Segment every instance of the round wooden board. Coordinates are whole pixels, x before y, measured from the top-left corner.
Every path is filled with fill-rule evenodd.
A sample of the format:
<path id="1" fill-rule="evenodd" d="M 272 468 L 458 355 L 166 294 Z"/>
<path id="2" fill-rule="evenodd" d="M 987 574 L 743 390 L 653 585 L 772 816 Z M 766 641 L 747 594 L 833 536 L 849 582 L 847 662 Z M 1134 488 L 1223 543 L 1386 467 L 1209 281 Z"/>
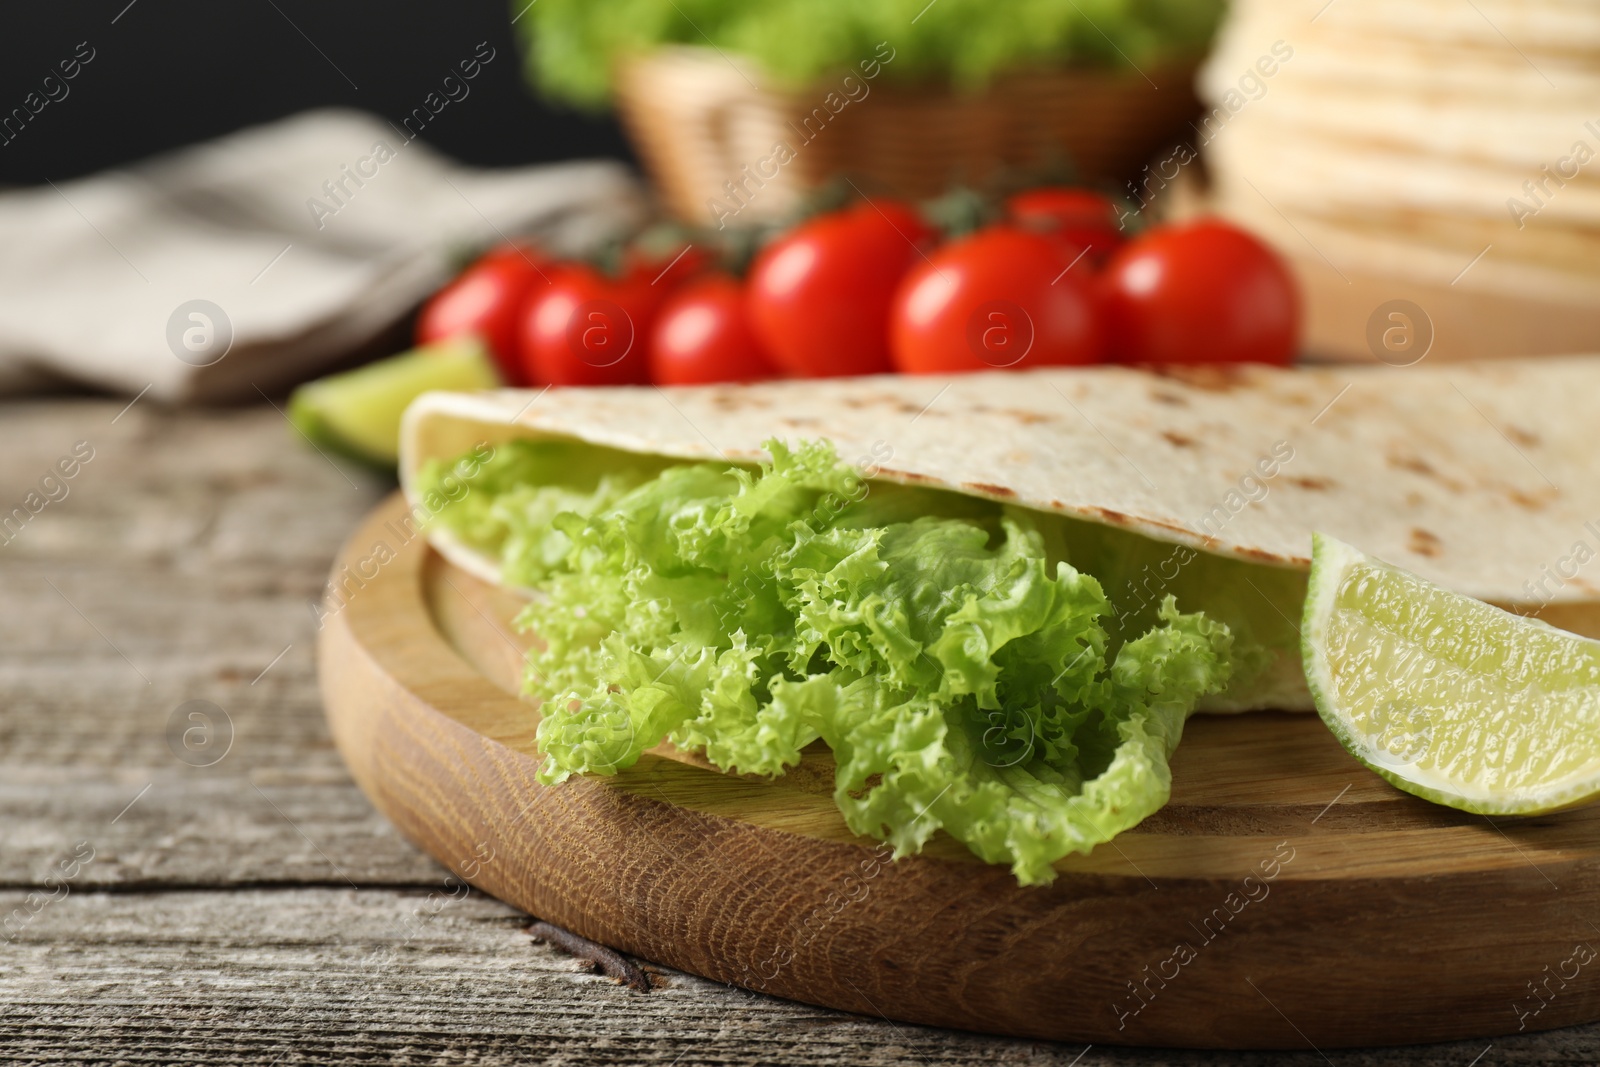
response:
<path id="1" fill-rule="evenodd" d="M 1051 887 L 1025 889 L 940 834 L 921 856 L 890 863 L 879 843 L 851 835 L 831 801 L 831 758 L 815 745 L 798 768 L 774 783 L 719 774 L 693 758 L 661 749 L 613 779 L 578 779 L 556 789 L 536 785 L 535 709 L 515 696 L 525 640 L 508 626 L 518 600 L 449 566 L 415 535 L 398 494 L 370 516 L 336 561 L 320 639 L 320 679 L 334 739 L 368 797 L 411 839 L 476 886 L 537 916 L 652 961 L 764 992 L 869 1015 L 1020 1036 L 1100 1043 L 1249 1048 L 1317 1048 L 1484 1037 L 1600 1019 L 1600 927 L 1600 808 L 1497 823 L 1430 805 L 1395 790 L 1348 758 L 1314 716 L 1272 713 L 1192 719 L 1175 761 L 1172 800 L 1163 811 L 1091 855 L 1064 860 Z"/>

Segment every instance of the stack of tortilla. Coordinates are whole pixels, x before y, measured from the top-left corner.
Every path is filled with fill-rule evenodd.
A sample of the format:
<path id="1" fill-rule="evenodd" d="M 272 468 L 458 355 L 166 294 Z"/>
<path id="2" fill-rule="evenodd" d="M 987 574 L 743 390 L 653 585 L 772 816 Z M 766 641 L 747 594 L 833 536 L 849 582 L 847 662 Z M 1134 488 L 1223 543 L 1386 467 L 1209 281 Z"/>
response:
<path id="1" fill-rule="evenodd" d="M 1231 19 L 1199 81 L 1210 114 L 1198 138 L 1213 174 L 1215 208 L 1267 235 L 1292 256 L 1322 260 L 1346 277 L 1366 272 L 1399 274 L 1420 282 L 1592 307 L 1600 296 L 1600 3 L 1583 0 L 1234 0 Z"/>

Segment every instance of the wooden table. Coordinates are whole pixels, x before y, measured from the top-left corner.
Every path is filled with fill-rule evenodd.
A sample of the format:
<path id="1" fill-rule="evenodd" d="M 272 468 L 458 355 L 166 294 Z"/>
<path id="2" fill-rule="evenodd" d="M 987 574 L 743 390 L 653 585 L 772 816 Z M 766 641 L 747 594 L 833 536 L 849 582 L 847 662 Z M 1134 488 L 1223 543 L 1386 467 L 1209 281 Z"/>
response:
<path id="1" fill-rule="evenodd" d="M 528 917 L 488 897 L 456 890 L 443 869 L 401 839 L 352 784 L 328 738 L 314 681 L 314 603 L 338 543 L 391 486 L 306 448 L 272 407 L 177 413 L 142 402 L 73 399 L 0 404 L 0 520 L 81 440 L 94 455 L 17 533 L 0 535 L 0 1063 L 382 1063 L 929 1064 L 1272 1064 L 1491 1065 L 1595 1062 L 1600 1056 L 1600 1025 L 1490 1041 L 1389 1050 L 1229 1054 L 1043 1045 L 898 1024 L 783 1002 L 656 967 L 650 995 L 628 990 L 523 933 Z"/>

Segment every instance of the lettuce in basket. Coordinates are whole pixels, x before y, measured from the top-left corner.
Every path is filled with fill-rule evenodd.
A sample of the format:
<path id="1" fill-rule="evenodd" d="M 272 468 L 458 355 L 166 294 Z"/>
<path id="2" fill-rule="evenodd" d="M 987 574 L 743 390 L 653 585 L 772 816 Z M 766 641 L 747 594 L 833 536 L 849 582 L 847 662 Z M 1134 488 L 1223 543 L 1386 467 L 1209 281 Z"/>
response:
<path id="1" fill-rule="evenodd" d="M 439 522 L 502 561 L 506 579 L 538 593 L 518 620 L 544 641 L 528 662 L 526 689 L 542 701 L 540 781 L 554 785 L 574 774 L 615 774 L 665 739 L 730 772 L 780 776 L 819 738 L 836 757 L 835 801 L 852 831 L 891 842 L 898 856 L 916 852 L 941 828 L 988 862 L 1007 864 L 1024 885 L 1051 881 L 1054 860 L 1107 841 L 1162 807 L 1170 792 L 1169 758 L 1197 701 L 1224 688 L 1235 668 L 1234 637 L 1227 626 L 1202 614 L 1181 614 L 1169 595 L 1141 634 L 1108 632 L 1109 605 L 1099 582 L 1052 555 L 1046 515 L 938 491 L 867 483 L 823 441 L 791 448 L 771 440 L 772 462 L 757 469 L 646 460 L 583 464 L 575 444 L 527 441 L 502 447 Z M 422 487 L 449 467 L 437 463 L 422 473 Z"/>
<path id="2" fill-rule="evenodd" d="M 856 70 L 863 61 L 877 62 L 887 81 L 978 88 L 1008 70 L 1073 63 L 1125 68 L 1204 51 L 1220 20 L 1224 0 L 976 0 L 765 0 L 541 0 L 536 4 L 513 0 L 517 30 L 526 45 L 529 79 L 549 96 L 591 106 L 605 102 L 617 62 L 629 55 L 672 43 L 712 47 L 751 57 L 769 75 L 792 88 Z"/>

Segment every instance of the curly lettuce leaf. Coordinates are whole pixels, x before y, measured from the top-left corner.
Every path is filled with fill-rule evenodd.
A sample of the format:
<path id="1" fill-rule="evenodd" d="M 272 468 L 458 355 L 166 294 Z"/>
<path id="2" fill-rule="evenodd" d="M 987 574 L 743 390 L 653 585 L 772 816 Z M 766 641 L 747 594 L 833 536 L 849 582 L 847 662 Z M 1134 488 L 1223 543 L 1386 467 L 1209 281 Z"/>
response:
<path id="1" fill-rule="evenodd" d="M 417 473 L 415 487 L 418 497 L 435 496 L 450 502 L 441 521 L 463 540 L 502 561 L 503 580 L 512 586 L 531 587 L 565 562 L 571 542 L 552 524 L 557 515 L 572 512 L 589 515 L 608 507 L 661 470 L 663 463 L 565 440 L 519 440 L 496 446 L 482 463 L 477 452 L 452 464 L 436 459 L 426 462 Z M 474 470 L 472 477 L 463 478 L 459 471 Z"/>
<path id="2" fill-rule="evenodd" d="M 1233 635 L 1225 625 L 1164 600 L 1148 630 L 1112 641 L 1106 626 L 1110 607 L 1097 579 L 1052 556 L 1034 513 L 944 493 L 866 483 L 822 441 L 791 448 L 771 440 L 772 462 L 756 470 L 701 464 L 672 465 L 653 474 L 560 471 L 547 455 L 507 449 L 439 519 L 470 542 L 500 554 L 507 572 L 525 576 L 540 593 L 517 621 L 541 636 L 545 647 L 530 654 L 526 690 L 541 701 L 539 780 L 554 785 L 574 774 L 615 774 L 663 739 L 736 772 L 780 776 L 818 738 L 835 753 L 835 801 L 852 830 L 893 843 L 897 856 L 916 852 L 941 828 L 988 862 L 1008 864 L 1024 885 L 1051 881 L 1054 861 L 1109 840 L 1163 806 L 1170 792 L 1169 758 L 1198 699 L 1225 687 L 1234 669 Z"/>

